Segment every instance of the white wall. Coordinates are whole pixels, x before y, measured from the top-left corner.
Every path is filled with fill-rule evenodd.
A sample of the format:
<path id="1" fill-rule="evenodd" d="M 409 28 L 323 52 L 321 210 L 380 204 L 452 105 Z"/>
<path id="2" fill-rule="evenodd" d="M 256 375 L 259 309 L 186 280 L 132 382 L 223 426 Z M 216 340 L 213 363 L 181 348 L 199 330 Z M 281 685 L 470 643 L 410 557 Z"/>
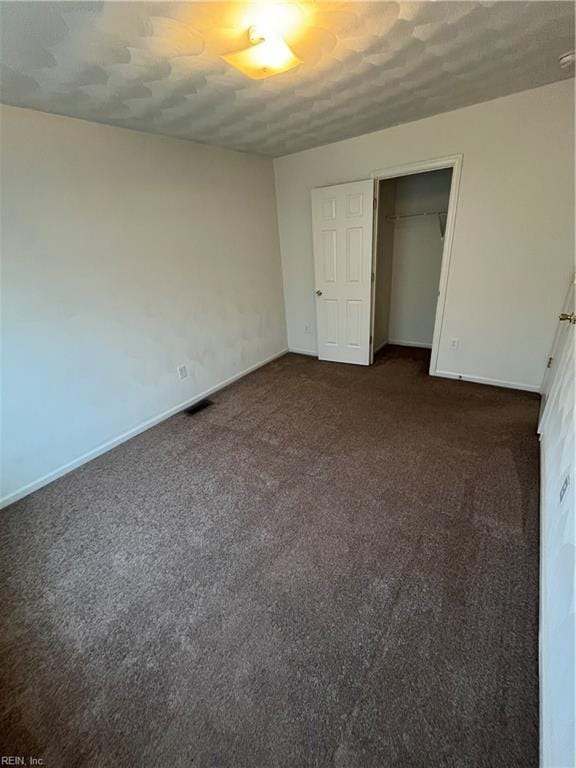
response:
<path id="1" fill-rule="evenodd" d="M 444 242 L 441 235 L 439 219 L 435 217 L 416 217 L 397 220 L 394 228 L 389 328 L 389 341 L 393 343 L 432 347 L 443 248 Z M 395 216 L 402 216 L 425 211 L 447 211 L 452 171 L 448 169 L 398 178 L 396 185 L 396 195 Z M 442 217 L 442 224 L 445 225 L 446 217 Z M 388 180 L 380 184 L 389 184 Z"/>
<path id="2" fill-rule="evenodd" d="M 125 434 L 286 349 L 285 324 L 272 163 L 268 159 L 17 108 L 3 107 L 0 115 L 1 151 L 3 433 L 2 498 L 13 498 Z M 175 367 L 187 363 L 190 377 L 180 382 Z"/>
<path id="3" fill-rule="evenodd" d="M 366 178 L 375 170 L 462 153 L 463 165 L 445 313 L 439 352 L 438 370 L 449 374 L 533 389 L 539 389 L 553 334 L 557 312 L 572 266 L 574 255 L 574 80 L 569 80 L 274 160 L 289 346 L 315 352 L 316 346 L 310 195 L 311 188 Z M 449 349 L 451 338 L 460 338 L 458 350 Z"/>

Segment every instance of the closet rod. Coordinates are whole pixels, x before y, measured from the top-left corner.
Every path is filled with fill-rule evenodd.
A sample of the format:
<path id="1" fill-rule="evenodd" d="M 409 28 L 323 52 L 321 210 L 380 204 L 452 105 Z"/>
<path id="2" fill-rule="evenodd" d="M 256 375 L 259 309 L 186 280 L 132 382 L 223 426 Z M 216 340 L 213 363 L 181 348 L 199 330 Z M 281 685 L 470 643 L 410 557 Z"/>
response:
<path id="1" fill-rule="evenodd" d="M 447 211 L 428 211 L 424 212 L 420 212 L 416 213 L 399 215 L 391 216 L 386 216 L 386 220 L 393 221 L 410 218 L 417 217 L 421 217 L 435 215 L 447 215 Z"/>

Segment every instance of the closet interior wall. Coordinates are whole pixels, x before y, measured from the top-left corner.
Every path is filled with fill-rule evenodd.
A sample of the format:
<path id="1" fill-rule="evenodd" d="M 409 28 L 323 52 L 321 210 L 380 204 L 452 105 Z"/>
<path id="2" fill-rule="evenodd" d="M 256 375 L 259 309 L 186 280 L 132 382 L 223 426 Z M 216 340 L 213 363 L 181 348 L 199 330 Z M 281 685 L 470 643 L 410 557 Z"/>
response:
<path id="1" fill-rule="evenodd" d="M 387 343 L 431 348 L 433 335 L 444 241 L 443 236 L 449 199 L 452 170 L 446 169 L 379 181 L 378 226 L 374 320 L 374 346 L 375 352 Z"/>

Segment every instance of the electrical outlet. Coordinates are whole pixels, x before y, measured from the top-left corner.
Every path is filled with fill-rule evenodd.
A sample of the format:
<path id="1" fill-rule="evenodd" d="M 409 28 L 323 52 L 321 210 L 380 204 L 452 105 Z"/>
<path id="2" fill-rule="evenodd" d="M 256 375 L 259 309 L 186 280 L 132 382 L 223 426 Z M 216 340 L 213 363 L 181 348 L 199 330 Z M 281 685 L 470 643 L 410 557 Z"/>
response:
<path id="1" fill-rule="evenodd" d="M 453 338 L 450 343 L 450 348 L 454 350 L 457 350 L 459 346 L 459 339 L 457 338 Z"/>
<path id="2" fill-rule="evenodd" d="M 304 331 L 306 334 L 310 334 L 311 332 L 311 325 L 309 324 L 305 324 L 304 327 Z"/>
<path id="3" fill-rule="evenodd" d="M 187 365 L 181 365 L 177 367 L 177 371 L 178 377 L 181 381 L 182 380 L 188 377 Z"/>

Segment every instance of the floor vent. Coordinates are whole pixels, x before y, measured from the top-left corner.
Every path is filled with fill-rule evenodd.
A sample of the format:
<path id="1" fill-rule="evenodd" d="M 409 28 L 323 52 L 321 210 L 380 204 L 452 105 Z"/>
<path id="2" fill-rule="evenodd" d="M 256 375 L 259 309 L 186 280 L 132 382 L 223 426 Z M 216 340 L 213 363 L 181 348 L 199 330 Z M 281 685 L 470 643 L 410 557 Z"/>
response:
<path id="1" fill-rule="evenodd" d="M 189 415 L 194 415 L 200 411 L 212 405 L 213 405 L 213 401 L 207 398 L 201 400 L 183 411 Z"/>

